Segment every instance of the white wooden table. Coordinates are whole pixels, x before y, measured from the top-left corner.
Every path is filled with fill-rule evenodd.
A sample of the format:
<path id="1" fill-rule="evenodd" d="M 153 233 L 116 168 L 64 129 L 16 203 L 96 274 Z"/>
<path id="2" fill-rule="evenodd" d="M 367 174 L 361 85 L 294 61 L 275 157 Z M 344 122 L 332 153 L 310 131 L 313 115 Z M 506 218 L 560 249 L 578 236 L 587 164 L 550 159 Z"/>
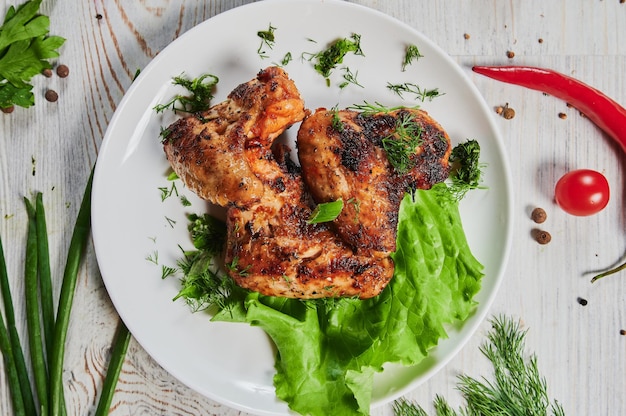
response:
<path id="1" fill-rule="evenodd" d="M 584 80 L 626 105 L 626 4 L 619 0 L 515 1 L 457 0 L 392 1 L 360 0 L 355 2 L 375 8 L 415 27 L 446 51 L 469 73 L 490 107 L 508 104 L 518 113 L 511 121 L 493 114 L 503 136 L 513 176 L 514 196 L 514 240 L 508 269 L 490 314 L 506 314 L 521 319 L 528 331 L 527 348 L 536 353 L 551 396 L 562 403 L 568 415 L 626 415 L 626 338 L 619 331 L 626 328 L 626 272 L 591 284 L 592 272 L 610 267 L 626 255 L 625 154 L 586 119 L 555 98 L 471 74 L 472 64 L 522 64 L 549 67 Z M 56 64 L 67 64 L 71 70 L 68 77 L 35 78 L 36 107 L 0 115 L 0 229 L 14 292 L 21 294 L 26 220 L 22 197 L 43 191 L 47 213 L 55 287 L 58 294 L 69 239 L 88 175 L 95 162 L 107 125 L 138 68 L 142 68 L 165 46 L 193 26 L 221 12 L 245 4 L 248 0 L 43 1 L 42 11 L 51 17 L 51 33 L 68 39 Z M 70 416 L 92 414 L 108 360 L 113 333 L 119 319 L 106 293 L 91 244 L 78 283 L 70 329 L 65 371 L 67 402 Z M 113 403 L 111 415 L 236 415 L 241 413 L 198 395 L 168 374 L 132 339 Z M 553 202 L 553 185 L 566 170 L 586 167 L 605 173 L 613 193 L 609 206 L 598 215 L 582 218 L 566 215 Z M 462 403 L 455 387 L 458 373 L 490 376 L 490 366 L 478 350 L 490 325 L 485 322 L 458 356 L 429 381 L 407 396 L 427 406 L 437 393 L 448 397 L 453 404 Z M 540 246 L 531 237 L 530 209 L 541 205 L 549 214 L 543 228 L 552 233 L 552 243 Z M 4 371 L 0 371 L 0 415 L 12 414 Z M 48 88 L 58 91 L 59 100 L 53 104 L 42 97 Z M 25 319 L 22 297 L 16 300 L 18 319 Z M 0 15 L 5 11 L 16 0 L 0 0 Z M 392 415 L 390 406 L 373 410 L 374 415 Z M 588 300 L 586 307 L 578 303 L 578 297 Z"/>

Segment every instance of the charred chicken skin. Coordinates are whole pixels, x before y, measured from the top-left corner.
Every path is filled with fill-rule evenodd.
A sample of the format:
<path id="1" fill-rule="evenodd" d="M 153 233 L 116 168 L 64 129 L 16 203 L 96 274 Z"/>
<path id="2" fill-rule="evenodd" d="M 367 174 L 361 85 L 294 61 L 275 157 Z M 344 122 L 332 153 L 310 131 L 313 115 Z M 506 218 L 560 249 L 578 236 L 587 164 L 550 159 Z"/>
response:
<path id="1" fill-rule="evenodd" d="M 271 67 L 260 72 L 256 78 L 235 88 L 226 100 L 203 113 L 180 119 L 168 127 L 164 147 L 165 153 L 173 169 L 188 187 L 204 199 L 227 208 L 227 238 L 225 260 L 227 272 L 241 286 L 265 295 L 298 298 L 312 298 L 346 296 L 365 298 L 373 297 L 382 291 L 393 275 L 393 262 L 386 252 L 359 248 L 345 241 L 327 224 L 310 224 L 309 220 L 314 204 L 305 187 L 299 168 L 289 159 L 285 147 L 274 144 L 274 140 L 288 127 L 303 120 L 307 114 L 302 100 L 293 82 L 281 68 Z"/>
<path id="2" fill-rule="evenodd" d="M 343 199 L 344 207 L 334 224 L 338 234 L 358 252 L 368 250 L 389 254 L 396 249 L 396 232 L 400 202 L 407 191 L 414 189 L 428 189 L 434 184 L 445 180 L 449 173 L 448 159 L 451 151 L 450 139 L 442 127 L 424 111 L 404 108 L 388 112 L 367 113 L 348 110 L 333 110 L 319 109 L 304 120 L 298 132 L 297 147 L 304 180 L 315 201 L 321 203 Z M 409 149 L 404 172 L 391 165 L 385 145 L 388 141 L 413 142 L 415 146 Z"/>

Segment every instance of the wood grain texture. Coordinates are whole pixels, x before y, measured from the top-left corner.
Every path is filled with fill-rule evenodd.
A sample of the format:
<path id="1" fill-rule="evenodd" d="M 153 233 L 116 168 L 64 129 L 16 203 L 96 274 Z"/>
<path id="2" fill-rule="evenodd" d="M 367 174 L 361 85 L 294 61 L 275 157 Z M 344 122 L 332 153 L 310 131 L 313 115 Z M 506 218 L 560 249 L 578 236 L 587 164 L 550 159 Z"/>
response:
<path id="1" fill-rule="evenodd" d="M 593 272 L 613 265 L 615 261 L 626 256 L 625 155 L 586 119 L 564 103 L 543 94 L 496 82 L 470 73 L 472 64 L 524 64 L 550 67 L 576 77 L 604 91 L 621 103 L 626 103 L 626 24 L 626 5 L 617 0 L 506 1 L 458 0 L 395 1 L 357 0 L 361 4 L 382 11 L 416 28 L 449 53 L 472 79 L 490 107 L 509 103 L 516 111 L 516 118 L 507 121 L 493 113 L 503 136 L 513 176 L 515 221 L 513 249 L 504 281 L 491 312 L 519 317 L 528 331 L 528 349 L 536 352 L 551 395 L 563 403 L 567 414 L 626 415 L 626 337 L 620 335 L 620 329 L 626 329 L 626 278 L 623 274 L 592 284 L 588 282 Z M 42 190 L 47 213 L 55 297 L 58 293 L 71 232 L 90 169 L 95 163 L 107 126 L 137 70 L 144 68 L 166 45 L 197 24 L 221 12 L 250 2 L 238 0 L 95 0 L 91 1 L 43 0 L 42 11 L 51 17 L 51 32 L 68 39 L 57 62 L 70 66 L 70 77 L 35 77 L 36 106 L 0 115 L 0 226 L 19 322 L 25 322 L 22 281 L 26 219 L 22 198 Z M 119 319 L 106 293 L 91 244 L 79 277 L 69 333 L 64 376 L 69 416 L 93 414 L 109 358 L 112 338 Z M 163 369 L 133 340 L 130 345 L 110 415 L 244 415 L 206 398 L 183 385 Z M 565 215 L 553 203 L 552 186 L 565 171 L 584 167 L 595 169 L 607 175 L 614 197 L 602 214 L 583 219 Z M 406 396 L 427 406 L 438 393 L 450 398 L 453 404 L 462 403 L 454 384 L 460 372 L 475 376 L 489 375 L 490 366 L 477 350 L 490 326 L 486 321 L 460 354 L 430 380 Z M 542 226 L 554 237 L 550 245 L 540 246 L 531 237 L 530 209 L 539 205 L 548 211 L 548 220 Z M 0 415 L 12 414 L 3 366 L 0 362 Z M 48 103 L 42 96 L 50 88 L 60 95 L 57 103 Z M 389 405 L 373 410 L 372 415 L 393 415 Z M 4 13 L 16 0 L 0 0 L 0 14 Z M 577 303 L 578 296 L 588 300 L 586 307 Z M 516 54 L 509 60 L 507 50 Z"/>

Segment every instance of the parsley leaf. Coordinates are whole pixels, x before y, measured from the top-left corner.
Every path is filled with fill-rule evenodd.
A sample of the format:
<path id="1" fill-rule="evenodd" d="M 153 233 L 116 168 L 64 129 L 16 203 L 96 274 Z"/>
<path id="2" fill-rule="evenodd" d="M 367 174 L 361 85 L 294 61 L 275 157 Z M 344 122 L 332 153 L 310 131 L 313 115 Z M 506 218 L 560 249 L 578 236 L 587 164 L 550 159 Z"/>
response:
<path id="1" fill-rule="evenodd" d="M 16 8 L 11 6 L 8 10 L 0 30 L 0 108 L 6 108 L 16 105 L 27 108 L 35 104 L 30 81 L 34 76 L 52 67 L 48 60 L 59 56 L 58 50 L 66 40 L 57 36 L 48 36 L 50 22 L 49 17 L 38 14 L 41 0 L 31 0 Z"/>
<path id="2" fill-rule="evenodd" d="M 307 222 L 310 224 L 328 222 L 332 221 L 337 218 L 340 214 L 343 208 L 343 199 L 339 199 L 331 202 L 321 203 L 316 206 Z"/>

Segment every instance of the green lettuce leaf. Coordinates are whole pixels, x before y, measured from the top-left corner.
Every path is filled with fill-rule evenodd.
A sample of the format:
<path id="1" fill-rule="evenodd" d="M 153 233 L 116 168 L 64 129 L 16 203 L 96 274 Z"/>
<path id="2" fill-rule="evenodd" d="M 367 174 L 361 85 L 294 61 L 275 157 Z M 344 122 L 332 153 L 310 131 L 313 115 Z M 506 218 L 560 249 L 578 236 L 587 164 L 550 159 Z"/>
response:
<path id="1" fill-rule="evenodd" d="M 340 415 L 369 414 L 374 374 L 381 371 L 384 363 L 418 364 L 441 339 L 447 337 L 446 325 L 466 319 L 476 306 L 474 296 L 480 289 L 483 267 L 472 254 L 464 234 L 457 203 L 445 197 L 445 192 L 419 191 L 405 195 L 400 208 L 397 242 L 397 250 L 393 255 L 395 266 L 394 278 L 380 295 L 370 300 L 346 299 L 332 299 L 312 301 L 268 297 L 253 293 L 248 293 L 242 306 L 220 311 L 213 319 L 235 322 L 244 322 L 260 327 L 271 337 L 277 348 L 275 384 L 277 396 L 288 403 L 291 409 L 302 414 L 319 415 Z"/>

